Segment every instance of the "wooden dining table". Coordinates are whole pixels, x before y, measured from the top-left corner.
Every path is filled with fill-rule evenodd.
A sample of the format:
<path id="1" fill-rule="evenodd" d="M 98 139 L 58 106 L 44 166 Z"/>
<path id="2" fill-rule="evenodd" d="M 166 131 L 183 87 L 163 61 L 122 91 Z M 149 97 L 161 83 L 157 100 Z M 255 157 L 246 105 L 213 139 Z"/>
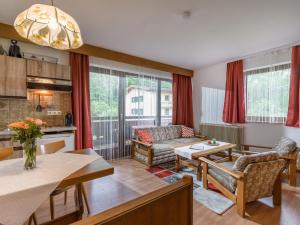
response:
<path id="1" fill-rule="evenodd" d="M 114 169 L 107 161 L 100 157 L 99 159 L 85 166 L 67 177 L 59 184 L 57 188 L 63 188 L 71 186 L 75 186 L 75 195 L 76 209 L 72 212 L 60 217 L 42 224 L 44 225 L 62 225 L 69 224 L 76 221 L 81 220 L 84 212 L 84 208 L 82 194 L 82 183 L 110 175 L 114 173 Z M 94 150 L 90 149 L 83 149 L 81 150 L 71 151 L 67 153 L 74 154 L 80 154 L 89 155 L 98 154 Z"/>

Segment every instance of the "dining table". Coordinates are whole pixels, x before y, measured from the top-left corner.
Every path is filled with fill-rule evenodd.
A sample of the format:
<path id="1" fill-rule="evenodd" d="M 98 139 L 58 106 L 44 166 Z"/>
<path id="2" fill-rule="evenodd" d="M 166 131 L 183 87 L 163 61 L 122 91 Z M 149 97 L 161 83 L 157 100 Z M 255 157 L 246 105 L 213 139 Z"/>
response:
<path id="1" fill-rule="evenodd" d="M 82 183 L 103 177 L 114 174 L 114 168 L 105 160 L 102 157 L 97 160 L 91 163 L 80 169 L 64 179 L 58 186 L 58 188 L 63 188 L 75 185 L 75 197 L 77 206 L 75 211 L 70 213 L 51 221 L 41 224 L 44 225 L 62 225 L 69 224 L 76 221 L 81 220 L 84 212 L 84 205 L 82 195 Z M 98 154 L 94 150 L 90 149 L 84 149 L 80 150 L 72 151 L 66 153 L 89 155 L 93 155 Z"/>
<path id="2" fill-rule="evenodd" d="M 46 156 L 49 158 L 43 158 L 43 160 L 48 159 L 51 161 L 50 157 L 55 158 L 59 158 L 63 156 L 66 163 L 66 168 L 68 165 L 66 159 L 74 157 L 77 160 L 73 161 L 79 163 L 81 160 L 81 156 L 79 157 L 77 156 L 82 154 L 82 161 L 89 157 L 92 158 L 86 163 L 81 164 L 82 166 L 77 171 L 73 164 L 72 167 L 74 172 L 63 178 L 59 183 L 55 185 L 55 189 L 64 188 L 74 186 L 75 190 L 74 197 L 75 195 L 75 210 L 69 213 L 49 221 L 42 224 L 47 225 L 59 225 L 68 224 L 82 219 L 84 211 L 84 207 L 82 195 L 82 183 L 103 177 L 110 175 L 114 173 L 114 168 L 105 160 L 100 156 L 92 149 L 82 149 L 80 150 L 59 153 L 64 155 L 53 155 L 58 153 L 51 154 L 53 156 Z M 42 169 L 36 168 L 34 172 L 40 176 L 43 171 Z M 5 201 L 7 196 L 3 195 L 4 196 L 0 196 L 0 204 Z M 59 169 L 64 168 L 64 165 L 59 165 Z M 2 170 L 6 169 L 5 168 L 5 163 L 4 166 L 2 164 Z M 16 191 L 19 196 L 22 191 Z M 18 216 L 18 212 L 14 212 L 16 217 Z M 19 207 L 17 203 L 18 199 L 16 199 L 16 203 L 15 205 Z M 1 177 L 1 173 L 0 172 L 0 180 L 5 178 Z M 0 186 L 0 194 L 3 193 Z M 3 201 L 1 203 L 1 198 L 5 197 Z M 29 222 L 34 218 L 30 217 Z M 13 179 L 8 176 L 7 179 Z M 9 162 L 5 162 L 10 166 Z M 26 172 L 22 172 L 27 176 Z M 43 188 L 42 184 L 39 188 Z M 34 194 L 30 197 L 34 198 Z M 74 155 L 68 155 L 69 154 L 76 154 Z M 41 159 L 41 165 L 43 161 Z M 35 192 L 29 192 L 31 194 Z M 32 187 L 29 188 L 27 187 L 28 190 Z M 12 195 L 16 193 L 9 194 Z M 1 211 L 0 216 L 1 218 Z"/>

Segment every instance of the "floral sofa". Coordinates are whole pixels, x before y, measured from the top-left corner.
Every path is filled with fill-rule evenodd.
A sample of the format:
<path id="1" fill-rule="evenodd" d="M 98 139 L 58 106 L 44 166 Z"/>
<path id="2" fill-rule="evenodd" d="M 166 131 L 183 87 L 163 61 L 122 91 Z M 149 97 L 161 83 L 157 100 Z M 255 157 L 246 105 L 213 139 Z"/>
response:
<path id="1" fill-rule="evenodd" d="M 168 126 L 140 128 L 134 130 L 135 135 L 132 141 L 131 149 L 132 153 L 132 158 L 133 158 L 149 166 L 157 165 L 165 162 L 174 161 L 176 157 L 174 153 L 174 148 L 178 146 L 187 145 L 199 142 L 205 140 L 199 136 L 197 136 L 186 138 L 182 137 L 182 125 L 172 125 Z M 142 131 L 147 130 L 152 137 L 154 143 L 145 143 L 139 140 L 136 134 L 138 131 Z"/>

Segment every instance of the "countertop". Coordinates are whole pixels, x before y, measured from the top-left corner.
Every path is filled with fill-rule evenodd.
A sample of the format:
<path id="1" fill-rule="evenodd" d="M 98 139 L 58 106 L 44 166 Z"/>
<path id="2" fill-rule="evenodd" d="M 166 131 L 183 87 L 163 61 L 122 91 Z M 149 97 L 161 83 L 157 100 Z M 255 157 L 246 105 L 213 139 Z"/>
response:
<path id="1" fill-rule="evenodd" d="M 72 126 L 68 127 L 50 127 L 42 128 L 42 132 L 46 134 L 46 133 L 63 132 L 68 131 L 72 131 L 76 130 L 76 127 Z M 13 132 L 12 130 L 6 129 L 5 130 L 1 130 L 0 132 L 0 136 L 8 136 L 12 134 Z"/>

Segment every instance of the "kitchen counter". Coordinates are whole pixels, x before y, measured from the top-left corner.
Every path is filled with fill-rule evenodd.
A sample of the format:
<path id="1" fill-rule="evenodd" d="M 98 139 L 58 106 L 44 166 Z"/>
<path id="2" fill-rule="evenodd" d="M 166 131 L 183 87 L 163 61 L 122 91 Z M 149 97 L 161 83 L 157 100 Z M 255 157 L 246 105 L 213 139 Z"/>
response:
<path id="1" fill-rule="evenodd" d="M 49 133 L 56 133 L 70 131 L 75 131 L 76 129 L 76 127 L 72 126 L 70 127 L 50 127 L 42 128 L 42 132 L 46 134 Z M 13 132 L 12 130 L 6 129 L 1 131 L 0 132 L 0 136 L 10 136 Z"/>

